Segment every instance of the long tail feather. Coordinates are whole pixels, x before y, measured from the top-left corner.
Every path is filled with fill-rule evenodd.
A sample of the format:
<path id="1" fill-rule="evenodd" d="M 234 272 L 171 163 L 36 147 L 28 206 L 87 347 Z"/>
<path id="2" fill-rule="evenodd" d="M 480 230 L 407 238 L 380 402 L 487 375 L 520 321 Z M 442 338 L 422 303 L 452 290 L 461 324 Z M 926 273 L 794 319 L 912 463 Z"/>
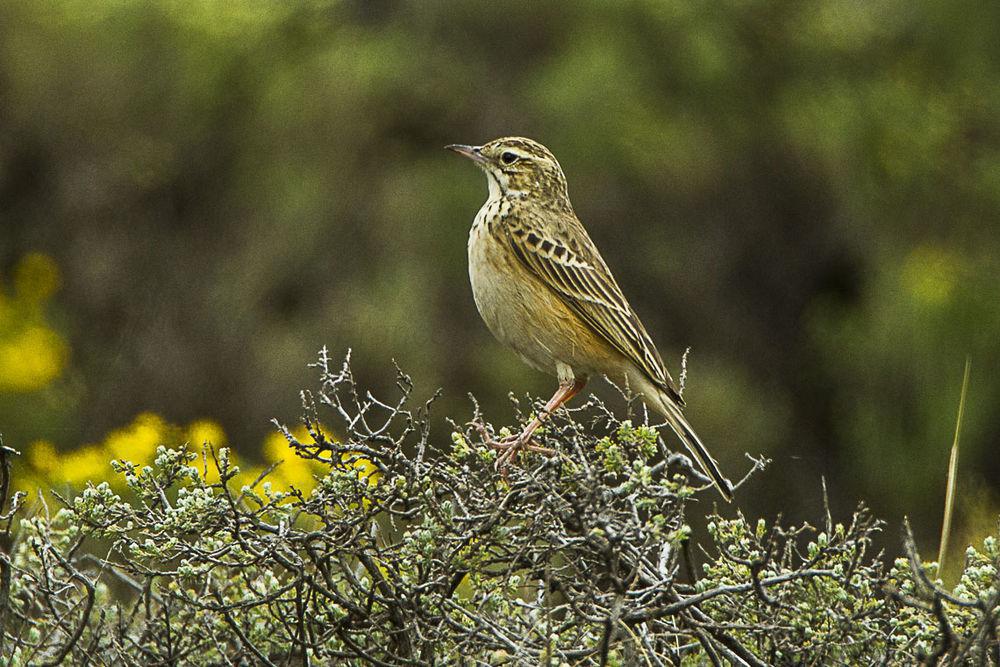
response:
<path id="1" fill-rule="evenodd" d="M 717 463 L 695 433 L 676 403 L 668 395 L 659 395 L 658 400 L 660 411 L 667 420 L 672 429 L 681 440 L 704 472 L 710 477 L 720 493 L 727 502 L 731 502 L 733 498 L 733 489 L 731 483 L 722 473 Z"/>

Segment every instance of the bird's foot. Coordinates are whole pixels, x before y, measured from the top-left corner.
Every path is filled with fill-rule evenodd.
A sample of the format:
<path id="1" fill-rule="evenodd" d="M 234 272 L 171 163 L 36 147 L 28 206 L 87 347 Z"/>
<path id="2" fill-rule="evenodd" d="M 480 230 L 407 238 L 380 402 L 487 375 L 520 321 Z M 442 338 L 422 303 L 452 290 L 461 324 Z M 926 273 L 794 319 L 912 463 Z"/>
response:
<path id="1" fill-rule="evenodd" d="M 495 466 L 505 478 L 508 466 L 516 462 L 517 454 L 522 451 L 536 452 L 549 456 L 555 455 L 557 451 L 539 445 L 533 440 L 531 431 L 526 430 L 517 435 L 512 435 L 497 439 L 491 435 L 483 424 L 477 421 L 472 424 L 477 429 L 486 445 L 500 452 L 495 462 Z"/>

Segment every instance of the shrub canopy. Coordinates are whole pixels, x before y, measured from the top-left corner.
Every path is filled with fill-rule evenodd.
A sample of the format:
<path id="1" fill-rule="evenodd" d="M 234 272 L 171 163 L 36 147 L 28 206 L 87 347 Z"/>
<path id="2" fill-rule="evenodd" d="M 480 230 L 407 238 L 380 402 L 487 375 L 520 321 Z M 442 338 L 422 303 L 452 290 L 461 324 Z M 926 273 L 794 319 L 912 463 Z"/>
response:
<path id="1" fill-rule="evenodd" d="M 919 662 L 996 663 L 1000 552 L 995 537 L 969 550 L 960 585 L 949 591 L 933 580 L 935 566 L 922 564 L 909 536 L 904 557 L 888 562 L 868 548 L 882 525 L 862 506 L 844 523 L 820 516 L 816 526 L 749 520 L 735 507 L 711 513 L 706 536 L 694 537 L 687 518 L 716 500 L 685 456 L 672 452 L 638 413 L 618 417 L 597 400 L 553 416 L 539 437 L 560 451 L 552 458 L 530 456 L 504 480 L 474 426 L 454 424 L 450 439 L 433 436 L 428 425 L 429 404 L 412 405 L 410 378 L 399 371 L 396 397 L 383 401 L 357 386 L 348 361 L 332 367 L 324 350 L 319 360 L 320 388 L 303 394 L 308 440 L 286 429 L 291 455 L 326 463 L 311 492 L 273 489 L 267 474 L 238 488 L 227 448 L 159 447 L 153 466 L 113 461 L 129 492 L 121 496 L 104 482 L 24 517 L 23 495 L 8 499 L 11 449 L 3 449 L 3 533 L 0 652 L 14 664 L 327 664 L 338 660 L 358 665 L 473 664 L 909 664 Z"/>

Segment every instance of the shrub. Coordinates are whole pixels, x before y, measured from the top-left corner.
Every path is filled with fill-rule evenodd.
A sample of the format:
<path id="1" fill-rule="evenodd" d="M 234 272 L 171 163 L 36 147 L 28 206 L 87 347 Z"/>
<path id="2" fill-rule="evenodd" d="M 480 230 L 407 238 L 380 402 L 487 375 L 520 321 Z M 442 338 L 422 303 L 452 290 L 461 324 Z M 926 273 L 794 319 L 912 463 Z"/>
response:
<path id="1" fill-rule="evenodd" d="M 9 498 L 11 449 L 2 449 L 0 575 L 0 652 L 13 665 L 93 662 L 97 664 L 450 664 L 805 664 L 996 663 L 1000 553 L 995 537 L 969 552 L 961 583 L 950 592 L 933 580 L 935 565 L 924 566 L 907 535 L 903 557 L 887 564 L 869 546 L 882 525 L 863 506 L 845 523 L 821 516 L 817 528 L 750 521 L 738 511 L 710 517 L 708 534 L 696 543 L 685 516 L 690 505 L 715 501 L 685 456 L 672 452 L 647 424 L 620 418 L 595 398 L 579 409 L 558 412 L 539 436 L 560 450 L 552 459 L 531 455 L 504 478 L 494 470 L 495 453 L 482 445 L 476 426 L 452 424 L 451 439 L 432 438 L 428 417 L 431 403 L 413 405 L 410 378 L 398 372 L 398 396 L 382 402 L 356 385 L 348 360 L 333 368 L 324 350 L 319 360 L 320 388 L 303 394 L 308 439 L 283 429 L 296 456 L 326 464 L 311 491 L 272 489 L 267 472 L 240 486 L 227 449 L 158 448 L 153 464 L 111 463 L 128 490 L 119 495 L 106 481 L 25 517 L 22 494 Z"/>

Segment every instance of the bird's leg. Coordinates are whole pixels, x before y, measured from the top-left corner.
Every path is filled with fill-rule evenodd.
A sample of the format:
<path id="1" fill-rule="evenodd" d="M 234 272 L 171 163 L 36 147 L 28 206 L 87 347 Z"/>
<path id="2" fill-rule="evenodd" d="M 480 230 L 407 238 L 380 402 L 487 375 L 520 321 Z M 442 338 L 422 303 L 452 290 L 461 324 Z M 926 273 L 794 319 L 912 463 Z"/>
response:
<path id="1" fill-rule="evenodd" d="M 503 451 L 497 458 L 496 465 L 498 469 L 503 470 L 513 461 L 518 451 L 523 450 L 538 452 L 551 456 L 556 453 L 553 450 L 539 446 L 532 441 L 532 435 L 552 413 L 580 392 L 586 384 L 586 380 L 580 379 L 568 379 L 560 382 L 558 389 L 539 414 L 516 436 L 511 436 L 498 441 L 489 441 L 490 446 Z"/>

